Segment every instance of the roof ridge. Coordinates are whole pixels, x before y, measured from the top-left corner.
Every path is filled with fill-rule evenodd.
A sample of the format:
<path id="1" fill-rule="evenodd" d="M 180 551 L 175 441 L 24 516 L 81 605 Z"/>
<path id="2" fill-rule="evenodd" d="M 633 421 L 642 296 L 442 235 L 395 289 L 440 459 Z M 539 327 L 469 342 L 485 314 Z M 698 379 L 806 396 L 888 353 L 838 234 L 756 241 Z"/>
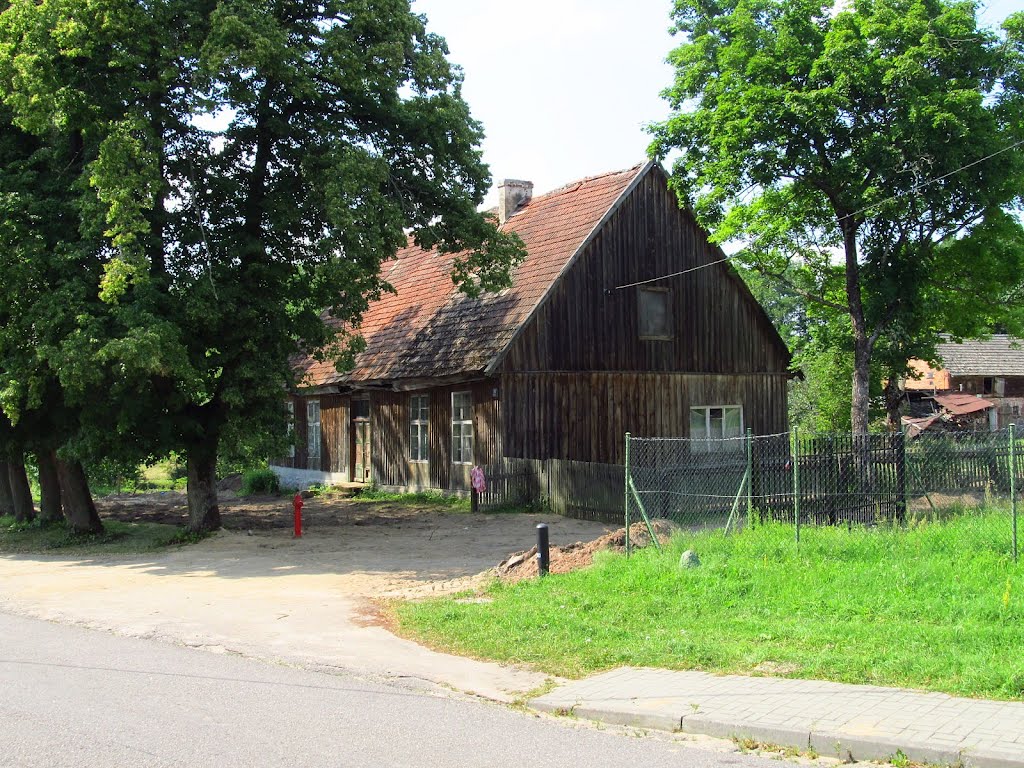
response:
<path id="1" fill-rule="evenodd" d="M 645 166 L 647 162 L 642 162 L 630 167 L 626 168 L 609 171 L 598 174 L 577 179 L 542 194 L 533 196 L 527 205 L 531 204 L 538 200 L 571 191 L 586 183 L 612 176 L 620 175 L 632 172 L 637 172 Z"/>
<path id="2" fill-rule="evenodd" d="M 940 344 L 958 345 L 971 344 L 984 344 L 991 341 L 1002 340 L 1024 343 L 1024 337 L 1017 337 L 1011 334 L 1003 333 L 996 333 L 988 334 L 986 338 L 974 338 L 966 337 L 961 341 L 955 341 L 952 334 L 946 333 L 941 335 L 942 340 Z"/>
<path id="3" fill-rule="evenodd" d="M 438 254 L 436 247 L 424 251 L 408 236 L 404 247 L 380 266 L 382 278 L 396 289 L 394 294 L 383 295 L 369 305 L 360 328 L 367 346 L 357 357 L 355 368 L 347 373 L 332 371 L 330 364 L 303 363 L 314 383 L 360 382 L 420 376 L 445 376 L 455 373 L 483 374 L 504 351 L 595 232 L 653 164 L 649 162 L 580 179 L 539 196 L 532 205 L 525 205 L 502 225 L 502 231 L 519 231 L 530 254 L 516 269 L 514 285 L 505 291 L 471 299 L 460 294 L 450 275 L 451 260 L 459 254 Z"/>

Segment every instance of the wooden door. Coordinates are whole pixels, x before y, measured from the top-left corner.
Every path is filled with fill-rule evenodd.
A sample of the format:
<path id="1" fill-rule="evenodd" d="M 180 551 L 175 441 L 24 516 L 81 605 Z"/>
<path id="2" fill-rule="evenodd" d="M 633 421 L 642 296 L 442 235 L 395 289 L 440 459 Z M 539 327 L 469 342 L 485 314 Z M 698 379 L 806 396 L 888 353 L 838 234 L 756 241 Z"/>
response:
<path id="1" fill-rule="evenodd" d="M 352 479 L 356 482 L 371 482 L 371 433 L 369 400 L 354 400 L 352 405 L 353 421 L 352 433 L 353 437 L 353 464 Z"/>

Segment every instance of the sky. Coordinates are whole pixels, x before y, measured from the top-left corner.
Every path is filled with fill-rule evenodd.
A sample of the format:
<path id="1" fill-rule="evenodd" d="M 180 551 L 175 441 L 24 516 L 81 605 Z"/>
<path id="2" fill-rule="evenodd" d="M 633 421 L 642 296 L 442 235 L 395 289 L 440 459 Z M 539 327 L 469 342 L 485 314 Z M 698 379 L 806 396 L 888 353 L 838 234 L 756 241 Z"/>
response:
<path id="1" fill-rule="evenodd" d="M 428 29 L 447 38 L 451 60 L 463 68 L 465 79 L 463 95 L 487 134 L 482 149 L 494 179 L 512 178 L 533 181 L 537 195 L 585 176 L 626 168 L 645 160 L 649 137 L 642 126 L 666 118 L 669 109 L 659 93 L 671 83 L 672 70 L 664 61 L 676 41 L 669 33 L 670 0 L 413 0 L 413 11 L 428 16 Z M 980 16 L 983 24 L 995 26 L 1010 13 L 1024 8 L 1024 0 L 988 0 Z M 497 201 L 493 189 L 486 204 Z"/>

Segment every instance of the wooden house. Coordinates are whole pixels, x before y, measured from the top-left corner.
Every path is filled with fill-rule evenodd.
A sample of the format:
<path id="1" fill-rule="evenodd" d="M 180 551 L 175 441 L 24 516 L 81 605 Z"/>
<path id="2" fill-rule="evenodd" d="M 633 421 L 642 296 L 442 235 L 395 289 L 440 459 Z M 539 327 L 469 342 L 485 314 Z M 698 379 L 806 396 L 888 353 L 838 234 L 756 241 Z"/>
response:
<path id="1" fill-rule="evenodd" d="M 903 382 L 911 407 L 911 416 L 926 416 L 933 412 L 939 414 L 944 406 L 938 399 L 945 395 L 969 395 L 984 399 L 991 406 L 984 410 L 990 429 L 1001 429 L 1013 424 L 1024 424 L 1024 341 L 1004 334 L 994 334 L 988 339 L 956 342 L 947 337 L 937 348 L 939 362 L 934 366 L 923 360 L 910 360 L 910 367 L 914 375 Z"/>
<path id="2" fill-rule="evenodd" d="M 651 163 L 578 181 L 535 198 L 529 182 L 507 181 L 499 185 L 500 226 L 519 234 L 529 254 L 515 271 L 513 288 L 472 300 L 457 291 L 450 280 L 452 257 L 409 247 L 381 267 L 395 291 L 371 305 L 360 328 L 367 345 L 350 372 L 310 360 L 301 363 L 305 386 L 293 395 L 295 454 L 273 462 L 284 483 L 295 486 L 354 480 L 403 489 L 466 490 L 471 466 L 495 467 L 505 459 L 560 460 L 611 465 L 624 463 L 624 435 L 699 437 L 786 431 L 790 354 L 768 317 L 689 212 L 680 208 L 660 165 Z"/>

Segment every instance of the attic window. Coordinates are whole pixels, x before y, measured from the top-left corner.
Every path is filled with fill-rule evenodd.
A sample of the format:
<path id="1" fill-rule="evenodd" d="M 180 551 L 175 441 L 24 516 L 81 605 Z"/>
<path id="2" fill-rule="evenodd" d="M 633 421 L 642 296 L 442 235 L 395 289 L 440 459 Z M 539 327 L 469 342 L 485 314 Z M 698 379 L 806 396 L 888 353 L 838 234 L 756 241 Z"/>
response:
<path id="1" fill-rule="evenodd" d="M 671 309 L 671 294 L 667 288 L 645 287 L 639 287 L 638 295 L 639 335 L 641 339 L 658 340 L 671 340 L 673 336 Z"/>

